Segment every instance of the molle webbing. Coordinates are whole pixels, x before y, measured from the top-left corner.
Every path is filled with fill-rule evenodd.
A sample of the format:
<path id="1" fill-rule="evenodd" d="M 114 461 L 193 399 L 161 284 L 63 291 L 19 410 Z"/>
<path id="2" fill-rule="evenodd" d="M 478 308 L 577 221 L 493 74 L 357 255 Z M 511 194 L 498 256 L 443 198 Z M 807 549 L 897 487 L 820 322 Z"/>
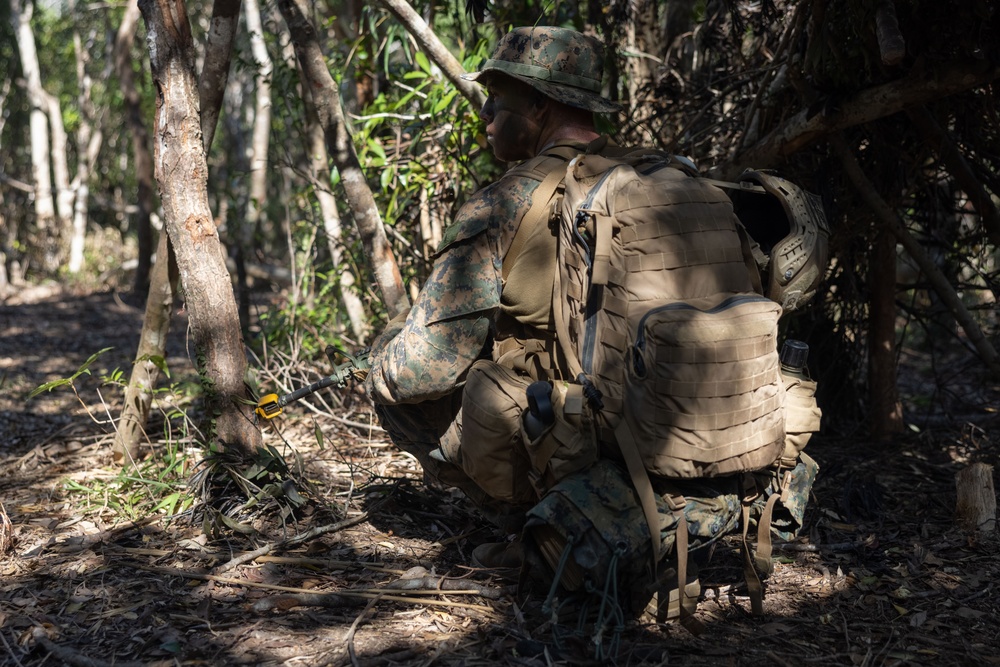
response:
<path id="1" fill-rule="evenodd" d="M 667 477 L 717 476 L 764 468 L 780 455 L 783 437 L 782 392 L 776 348 L 778 306 L 757 294 L 745 242 L 728 197 L 719 189 L 685 173 L 663 157 L 647 153 L 637 159 L 582 156 L 570 163 L 567 171 L 560 237 L 555 315 L 560 344 L 576 353 L 579 367 L 601 393 L 598 427 L 602 440 L 621 444 L 622 422 L 627 421 L 637 451 L 647 471 Z"/>

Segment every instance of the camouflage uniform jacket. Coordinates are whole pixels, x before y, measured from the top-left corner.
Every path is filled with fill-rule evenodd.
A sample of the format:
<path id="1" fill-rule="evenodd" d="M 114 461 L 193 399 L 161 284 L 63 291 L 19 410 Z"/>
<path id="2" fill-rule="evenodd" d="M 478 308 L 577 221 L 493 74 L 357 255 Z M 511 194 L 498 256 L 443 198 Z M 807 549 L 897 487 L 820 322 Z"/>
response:
<path id="1" fill-rule="evenodd" d="M 402 316 L 391 322 L 372 345 L 371 357 L 372 367 L 365 386 L 372 400 L 381 404 L 416 403 L 441 397 L 457 389 L 473 362 L 489 353 L 486 349 L 496 313 L 501 306 L 503 258 L 523 217 L 531 206 L 533 193 L 541 181 L 530 176 L 531 167 L 547 157 L 541 155 L 509 170 L 501 179 L 477 192 L 460 210 L 454 223 L 448 229 L 435 257 L 433 269 L 414 305 L 403 320 Z M 505 310 L 517 311 L 517 304 L 504 304 Z M 570 144 L 584 152 L 586 144 Z"/>

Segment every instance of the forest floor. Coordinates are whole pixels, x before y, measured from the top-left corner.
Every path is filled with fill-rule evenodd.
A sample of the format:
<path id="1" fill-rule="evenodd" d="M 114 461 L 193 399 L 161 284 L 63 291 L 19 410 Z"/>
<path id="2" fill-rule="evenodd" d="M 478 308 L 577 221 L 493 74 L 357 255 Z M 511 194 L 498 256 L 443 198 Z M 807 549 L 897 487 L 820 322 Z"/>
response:
<path id="1" fill-rule="evenodd" d="M 353 391 L 335 417 L 294 407 L 267 426 L 266 441 L 287 454 L 294 447 L 311 484 L 311 505 L 281 525 L 274 512 L 248 535 L 230 530 L 210 538 L 185 515 L 169 519 L 170 502 L 155 512 L 146 496 L 180 499 L 163 491 L 180 487 L 169 475 L 143 481 L 119 471 L 111 458 L 112 423 L 120 402 L 118 389 L 99 380 L 116 368 L 127 369 L 137 343 L 143 312 L 110 293 L 34 289 L 0 305 L 0 522 L 0 598 L 0 665 L 547 665 L 612 663 L 623 665 L 1000 665 L 1000 537 L 995 533 L 965 532 L 954 524 L 955 473 L 974 461 L 995 464 L 1000 446 L 1000 385 L 970 378 L 951 408 L 935 407 L 938 425 L 882 444 L 842 435 L 817 437 L 808 448 L 821 467 L 803 537 L 793 545 L 776 545 L 776 569 L 768 582 L 763 617 L 753 617 L 744 593 L 737 541 L 725 541 L 702 576 L 703 591 L 697 614 L 706 630 L 697 637 L 675 624 L 626 625 L 616 654 L 598 661 L 590 637 L 574 638 L 567 620 L 555 625 L 539 611 L 544 593 L 518 591 L 507 579 L 468 566 L 474 546 L 501 539 L 458 495 L 425 486 L 415 461 L 394 449 L 372 421 L 365 399 Z M 181 312 L 174 320 L 168 361 L 173 384 L 191 376 Z M 73 374 L 95 351 L 113 347 L 73 384 L 28 400 L 32 388 Z M 184 449 L 193 439 L 161 418 L 152 429 L 154 446 Z M 910 402 L 930 394 L 919 377 L 903 387 Z M 237 565 L 239 555 L 269 546 L 269 553 Z M 294 543 L 280 541 L 313 529 L 319 536 Z M 183 392 L 159 399 L 166 406 Z"/>

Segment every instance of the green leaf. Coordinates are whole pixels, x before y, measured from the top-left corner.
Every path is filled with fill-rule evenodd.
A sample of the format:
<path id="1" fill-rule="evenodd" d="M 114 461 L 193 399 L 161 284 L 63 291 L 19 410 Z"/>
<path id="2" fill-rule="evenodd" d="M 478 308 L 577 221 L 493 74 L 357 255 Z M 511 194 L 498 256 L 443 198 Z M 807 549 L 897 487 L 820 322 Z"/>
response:
<path id="1" fill-rule="evenodd" d="M 256 533 L 255 529 L 248 525 L 238 521 L 230 517 L 223 513 L 219 513 L 219 518 L 226 526 L 233 530 L 242 534 L 250 535 Z"/>
<path id="2" fill-rule="evenodd" d="M 420 69 L 429 74 L 431 73 L 431 67 L 430 62 L 425 53 L 421 51 L 417 51 L 415 54 L 415 60 Z"/>
<path id="3" fill-rule="evenodd" d="M 89 357 L 77 370 L 74 374 L 69 377 L 46 383 L 38 387 L 29 394 L 28 400 L 40 394 L 62 386 L 72 385 L 74 380 L 84 374 L 90 374 L 90 366 L 102 355 L 110 350 L 115 349 L 112 347 L 108 347 L 100 350 Z"/>

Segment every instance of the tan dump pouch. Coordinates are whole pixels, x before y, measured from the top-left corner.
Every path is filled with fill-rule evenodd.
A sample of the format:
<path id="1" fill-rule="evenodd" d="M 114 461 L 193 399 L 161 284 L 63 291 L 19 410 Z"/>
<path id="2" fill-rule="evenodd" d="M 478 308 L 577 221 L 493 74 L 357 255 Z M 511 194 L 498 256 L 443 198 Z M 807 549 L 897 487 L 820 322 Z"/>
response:
<path id="1" fill-rule="evenodd" d="M 822 412 L 815 399 L 817 385 L 815 381 L 782 372 L 785 394 L 785 444 L 781 459 L 781 465 L 786 468 L 795 466 L 797 459 L 810 440 L 812 435 L 820 430 Z"/>
<path id="2" fill-rule="evenodd" d="M 555 420 L 536 440 L 531 440 L 525 431 L 522 420 L 521 433 L 531 465 L 531 480 L 540 497 L 559 481 L 571 474 L 587 468 L 598 459 L 598 448 L 591 408 L 584 397 L 581 385 L 557 381 L 553 383 L 551 398 Z"/>
<path id="3" fill-rule="evenodd" d="M 462 405 L 461 465 L 470 478 L 491 497 L 499 501 L 515 504 L 529 503 L 536 500 L 535 492 L 529 479 L 529 461 L 522 442 L 521 431 L 521 417 L 527 406 L 526 388 L 531 382 L 530 378 L 520 376 L 512 370 L 488 360 L 480 360 L 473 364 L 467 376 Z"/>
<path id="4" fill-rule="evenodd" d="M 757 295 L 737 295 L 717 304 L 675 302 L 649 309 L 638 325 L 637 338 L 629 354 L 624 392 L 625 416 L 646 469 L 655 474 L 678 478 L 718 476 L 765 468 L 781 456 L 784 440 L 783 400 L 784 388 L 780 378 L 776 341 L 780 305 Z"/>

